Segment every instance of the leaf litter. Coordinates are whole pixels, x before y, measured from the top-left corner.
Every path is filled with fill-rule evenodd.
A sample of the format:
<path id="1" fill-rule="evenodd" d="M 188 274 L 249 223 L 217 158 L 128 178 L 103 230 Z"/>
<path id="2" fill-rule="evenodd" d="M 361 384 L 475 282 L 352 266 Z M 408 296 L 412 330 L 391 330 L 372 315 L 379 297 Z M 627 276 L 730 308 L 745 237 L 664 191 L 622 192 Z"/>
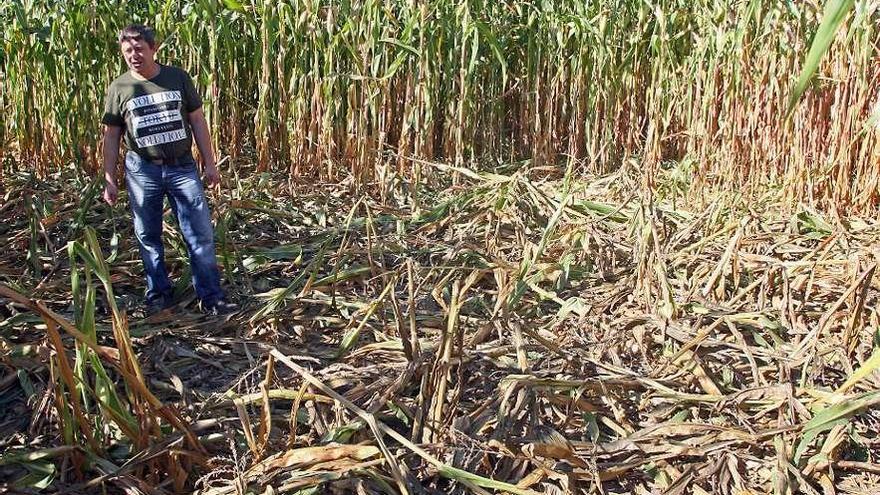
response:
<path id="1" fill-rule="evenodd" d="M 269 191 L 259 174 L 214 197 L 219 259 L 232 297 L 242 303 L 242 313 L 219 319 L 202 318 L 189 288 L 185 247 L 169 219 L 167 259 L 178 284 L 178 308 L 146 319 L 140 312 L 141 271 L 127 215 L 99 203 L 94 184 L 81 180 L 42 182 L 25 173 L 7 177 L 0 230 L 0 398 L 0 475 L 12 489 L 85 491 L 102 484 L 151 494 L 190 490 L 202 493 L 710 493 L 870 493 L 877 485 L 878 386 L 876 244 L 880 224 L 869 219 L 825 217 L 807 207 L 785 208 L 769 196 L 745 202 L 730 196 L 687 209 L 642 190 L 625 169 L 611 176 L 574 179 L 534 174 L 528 167 L 482 173 L 436 164 L 437 176 L 456 175 L 455 185 L 420 192 L 418 208 L 391 192 L 383 205 L 349 185 L 316 184 L 306 196 Z"/>

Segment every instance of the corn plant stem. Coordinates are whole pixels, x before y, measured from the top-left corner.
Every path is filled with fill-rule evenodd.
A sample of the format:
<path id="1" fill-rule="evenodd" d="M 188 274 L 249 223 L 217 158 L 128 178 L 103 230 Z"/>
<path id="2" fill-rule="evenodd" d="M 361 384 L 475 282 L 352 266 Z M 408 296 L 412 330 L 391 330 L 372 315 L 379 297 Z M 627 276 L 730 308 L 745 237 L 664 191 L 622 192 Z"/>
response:
<path id="1" fill-rule="evenodd" d="M 73 409 L 77 425 L 86 441 L 93 452 L 101 452 L 101 449 L 96 440 L 83 411 L 72 370 L 68 361 L 67 354 L 56 326 L 55 322 L 48 318 L 44 318 L 47 328 L 47 332 L 50 341 L 55 349 L 62 379 L 67 389 L 70 399 L 70 403 Z"/>
<path id="2" fill-rule="evenodd" d="M 193 433 L 175 411 L 165 405 L 149 391 L 147 387 L 121 365 L 108 349 L 93 343 L 65 319 L 38 301 L 34 301 L 11 289 L 4 284 L 0 284 L 0 295 L 37 313 L 43 317 L 54 322 L 72 336 L 109 362 L 122 374 L 127 384 L 150 404 L 156 412 L 187 437 L 191 447 L 201 454 L 206 454 Z"/>

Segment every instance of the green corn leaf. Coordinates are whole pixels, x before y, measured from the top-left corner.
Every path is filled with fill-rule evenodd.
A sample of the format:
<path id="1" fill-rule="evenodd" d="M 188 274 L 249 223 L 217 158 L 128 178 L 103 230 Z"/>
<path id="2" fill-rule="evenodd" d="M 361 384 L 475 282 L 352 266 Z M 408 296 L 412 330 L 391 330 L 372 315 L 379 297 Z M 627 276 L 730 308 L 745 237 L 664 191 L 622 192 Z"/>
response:
<path id="1" fill-rule="evenodd" d="M 486 40 L 501 69 L 502 75 L 502 86 L 505 87 L 507 86 L 508 75 L 507 60 L 504 54 L 504 50 L 500 45 L 492 32 L 490 27 L 484 22 L 478 21 L 476 24 L 480 36 Z"/>
<path id="2" fill-rule="evenodd" d="M 877 349 L 868 360 L 863 363 L 848 379 L 848 380 L 837 389 L 836 393 L 841 394 L 852 388 L 857 383 L 867 376 L 871 374 L 880 367 L 880 349 Z"/>
<path id="3" fill-rule="evenodd" d="M 240 12 L 244 10 L 244 5 L 240 2 L 236 0 L 222 0 L 223 4 L 227 9 Z"/>
<path id="4" fill-rule="evenodd" d="M 345 335 L 341 344 L 337 352 L 337 357 L 340 357 L 350 350 L 352 346 L 356 343 L 359 336 L 364 327 L 375 311 L 381 306 L 382 302 L 393 289 L 397 281 L 397 277 L 393 277 L 391 281 L 386 286 L 380 295 L 370 303 L 360 323 L 356 328 L 352 329 Z"/>
<path id="5" fill-rule="evenodd" d="M 354 434 L 364 429 L 367 425 L 362 421 L 354 421 L 354 422 L 335 428 L 327 432 L 321 440 L 321 444 L 325 444 L 334 442 L 339 443 L 345 443 L 349 442 Z"/>
<path id="6" fill-rule="evenodd" d="M 35 461 L 22 465 L 28 470 L 28 474 L 12 483 L 15 487 L 36 490 L 42 490 L 48 487 L 54 481 L 56 474 L 56 468 L 53 463 L 44 461 Z"/>
<path id="7" fill-rule="evenodd" d="M 789 100 L 787 115 L 791 115 L 796 105 L 808 86 L 818 68 L 822 58 L 832 43 L 838 28 L 854 6 L 854 0 L 831 0 L 826 3 L 825 10 L 821 24 L 815 36 L 803 65 L 802 71 Z"/>
<path id="8" fill-rule="evenodd" d="M 799 231 L 804 234 L 817 238 L 825 238 L 833 232 L 833 227 L 824 220 L 817 212 L 809 210 L 805 210 L 796 215 Z"/>
<path id="9" fill-rule="evenodd" d="M 835 426 L 844 424 L 853 416 L 868 408 L 880 404 L 880 391 L 873 391 L 850 399 L 844 400 L 821 410 L 808 422 L 804 426 L 802 431 L 803 436 L 796 450 L 795 459 L 799 459 L 811 442 L 821 433 L 829 430 Z"/>

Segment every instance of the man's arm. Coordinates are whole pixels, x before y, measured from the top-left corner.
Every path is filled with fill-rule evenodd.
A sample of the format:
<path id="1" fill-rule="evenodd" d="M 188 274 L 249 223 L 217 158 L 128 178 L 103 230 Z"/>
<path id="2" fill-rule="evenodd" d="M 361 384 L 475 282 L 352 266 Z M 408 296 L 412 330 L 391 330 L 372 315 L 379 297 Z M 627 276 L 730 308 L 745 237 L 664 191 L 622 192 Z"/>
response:
<path id="1" fill-rule="evenodd" d="M 189 114 L 190 125 L 201 157 L 204 175 L 207 185 L 212 186 L 218 185 L 220 181 L 219 171 L 216 167 L 215 157 L 213 152 L 210 134 L 202 108 L 199 108 Z"/>
<path id="2" fill-rule="evenodd" d="M 113 205 L 117 202 L 118 190 L 116 173 L 116 169 L 119 151 L 120 139 L 123 128 L 118 126 L 105 125 L 103 133 L 103 145 L 102 149 L 105 186 L 103 197 L 108 204 Z"/>

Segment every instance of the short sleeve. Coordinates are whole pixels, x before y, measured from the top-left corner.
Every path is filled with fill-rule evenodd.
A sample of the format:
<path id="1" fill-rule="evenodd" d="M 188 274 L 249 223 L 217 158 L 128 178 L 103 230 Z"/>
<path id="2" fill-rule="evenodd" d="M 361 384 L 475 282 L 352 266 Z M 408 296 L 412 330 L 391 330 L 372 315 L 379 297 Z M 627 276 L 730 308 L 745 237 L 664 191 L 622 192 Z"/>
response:
<path id="1" fill-rule="evenodd" d="M 185 108 L 188 113 L 195 111 L 202 107 L 202 100 L 198 92 L 195 87 L 191 77 L 186 71 L 183 71 L 183 82 L 185 102 Z"/>
<path id="2" fill-rule="evenodd" d="M 105 97 L 105 108 L 102 120 L 103 124 L 111 126 L 124 127 L 125 123 L 119 103 L 118 91 L 116 91 L 115 86 L 111 84 Z"/>

